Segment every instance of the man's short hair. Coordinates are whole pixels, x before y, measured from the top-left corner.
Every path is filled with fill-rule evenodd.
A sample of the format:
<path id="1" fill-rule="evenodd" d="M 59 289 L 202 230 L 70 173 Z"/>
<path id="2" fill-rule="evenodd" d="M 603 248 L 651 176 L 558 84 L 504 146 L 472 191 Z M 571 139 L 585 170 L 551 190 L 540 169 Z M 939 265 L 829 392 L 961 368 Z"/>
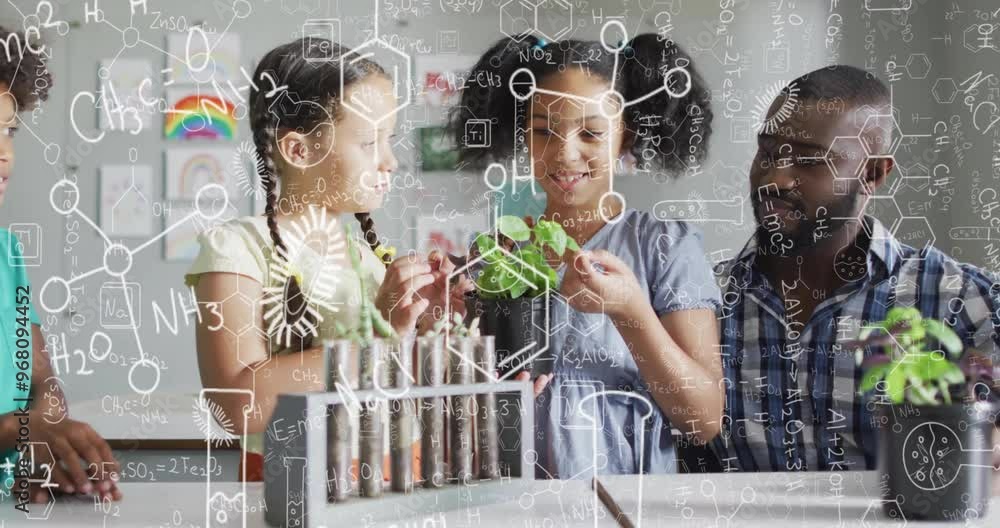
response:
<path id="1" fill-rule="evenodd" d="M 867 105 L 875 107 L 887 106 L 890 102 L 890 94 L 886 85 L 880 80 L 868 72 L 859 68 L 847 65 L 835 65 L 818 69 L 803 75 L 792 81 L 783 91 L 797 90 L 797 99 L 802 100 L 839 99 L 856 107 Z"/>

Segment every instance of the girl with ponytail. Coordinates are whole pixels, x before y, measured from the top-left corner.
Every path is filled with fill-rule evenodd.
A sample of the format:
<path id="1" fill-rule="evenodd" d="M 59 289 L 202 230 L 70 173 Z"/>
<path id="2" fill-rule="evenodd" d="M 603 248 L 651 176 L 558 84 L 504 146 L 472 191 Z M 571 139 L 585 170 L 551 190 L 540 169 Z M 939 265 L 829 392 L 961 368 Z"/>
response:
<path id="1" fill-rule="evenodd" d="M 631 167 L 669 177 L 699 174 L 711 131 L 710 89 L 699 76 L 691 60 L 677 44 L 660 35 L 646 34 L 617 43 L 570 40 L 549 43 L 528 34 L 499 41 L 484 54 L 470 73 L 461 101 L 451 116 L 451 129 L 463 161 L 480 168 L 496 162 L 511 168 L 519 184 L 540 187 L 547 197 L 542 219 L 559 222 L 582 250 L 547 257 L 557 267 L 560 283 L 550 314 L 551 371 L 536 378 L 536 474 L 543 478 L 570 478 L 599 473 L 675 472 L 674 427 L 697 442 L 707 442 L 719 432 L 723 406 L 722 373 L 715 314 L 720 297 L 703 250 L 700 231 L 685 222 L 662 218 L 626 207 L 626 197 L 615 191 L 614 176 Z M 469 143 L 465 130 L 469 119 L 489 120 L 492 140 L 486 147 Z"/>
<path id="2" fill-rule="evenodd" d="M 245 430 L 230 431 L 248 434 L 247 451 L 258 454 L 263 450 L 262 434 L 280 393 L 324 389 L 321 340 L 335 337 L 338 324 L 354 328 L 359 316 L 360 281 L 373 282 L 374 304 L 399 335 L 428 327 L 443 311 L 446 279 L 455 266 L 440 254 L 392 259 L 392 252 L 382 247 L 370 212 L 380 206 L 397 163 L 390 146 L 396 117 L 377 119 L 396 108 L 393 81 L 378 64 L 327 39 L 305 38 L 274 48 L 260 60 L 253 77 L 256 84 L 249 99 L 249 117 L 258 170 L 266 201 L 265 216 L 240 218 L 204 231 L 200 236 L 201 251 L 185 278 L 200 305 L 196 336 L 201 379 L 204 388 L 253 389 L 256 402 Z M 230 418 L 241 417 L 246 398 L 236 394 L 215 396 L 210 403 Z M 355 273 L 349 262 L 340 215 L 354 215 L 352 250 L 360 251 L 361 273 Z M 457 298 L 472 286 L 466 279 L 451 288 Z M 464 306 L 452 300 L 455 310 Z"/>

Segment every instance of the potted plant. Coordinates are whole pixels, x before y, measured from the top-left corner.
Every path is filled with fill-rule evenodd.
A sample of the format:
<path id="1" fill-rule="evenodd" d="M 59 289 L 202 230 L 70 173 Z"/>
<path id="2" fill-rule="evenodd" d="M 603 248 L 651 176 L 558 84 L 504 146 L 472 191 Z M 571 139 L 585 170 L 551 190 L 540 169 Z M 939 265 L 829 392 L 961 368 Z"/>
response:
<path id="1" fill-rule="evenodd" d="M 862 329 L 857 342 L 857 358 L 863 369 L 859 392 L 875 391 L 876 414 L 879 424 L 879 467 L 884 509 L 888 515 L 907 519 L 958 520 L 984 517 L 989 502 L 994 428 L 997 417 L 997 390 L 994 380 L 1000 378 L 1000 371 L 972 349 L 964 351 L 962 342 L 950 327 L 939 321 L 922 317 L 917 308 L 897 308 L 889 309 L 885 320 Z M 867 357 L 862 356 L 865 347 L 880 351 Z"/>
<path id="2" fill-rule="evenodd" d="M 495 336 L 497 366 L 502 376 L 512 371 L 532 370 L 532 363 L 525 360 L 533 353 L 527 349 L 532 343 L 543 343 L 546 337 L 547 291 L 555 288 L 558 278 L 555 270 L 545 261 L 544 250 L 546 246 L 561 258 L 567 249 L 577 251 L 580 247 L 557 222 L 544 220 L 529 223 L 515 216 L 503 216 L 498 219 L 497 231 L 509 242 L 503 246 L 488 233 L 480 234 L 474 242 L 483 264 L 476 280 L 476 289 L 466 297 L 468 318 L 479 317 L 480 334 Z M 552 365 L 536 362 L 539 368 L 533 369 L 536 376 Z"/>

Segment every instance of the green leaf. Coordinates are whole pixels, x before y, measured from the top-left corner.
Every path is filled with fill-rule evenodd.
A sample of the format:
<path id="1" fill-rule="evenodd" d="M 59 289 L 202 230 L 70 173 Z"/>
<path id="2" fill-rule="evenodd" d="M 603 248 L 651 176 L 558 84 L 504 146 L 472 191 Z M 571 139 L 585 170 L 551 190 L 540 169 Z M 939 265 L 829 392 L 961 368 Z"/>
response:
<path id="1" fill-rule="evenodd" d="M 503 254 L 499 252 L 491 252 L 497 245 L 496 240 L 488 233 L 480 233 L 475 240 L 476 245 L 480 255 L 484 255 L 484 261 L 488 263 L 496 262 L 500 258 L 502 258 Z"/>
<path id="2" fill-rule="evenodd" d="M 903 321 L 909 321 L 920 317 L 920 312 L 914 307 L 901 307 L 897 306 L 890 309 L 887 313 L 886 320 L 887 326 Z"/>
<path id="3" fill-rule="evenodd" d="M 533 228 L 534 242 L 540 245 L 549 244 L 552 242 L 554 234 L 557 229 L 561 230 L 561 226 L 552 221 L 544 220 L 538 220 Z"/>
<path id="4" fill-rule="evenodd" d="M 496 241 L 487 233 L 480 233 L 475 237 L 475 242 L 480 253 L 484 253 L 489 250 L 496 245 Z"/>
<path id="5" fill-rule="evenodd" d="M 869 369 L 863 374 L 859 390 L 860 393 L 864 393 L 870 391 L 875 388 L 876 385 L 885 375 L 892 363 L 883 364 L 875 366 Z"/>
<path id="6" fill-rule="evenodd" d="M 529 288 L 528 284 L 523 281 L 515 279 L 515 282 L 510 286 L 509 291 L 511 299 L 516 299 L 522 296 Z"/>
<path id="7" fill-rule="evenodd" d="M 567 243 L 566 247 L 571 250 L 576 251 L 580 251 L 580 247 L 575 240 L 567 235 Z"/>
<path id="8" fill-rule="evenodd" d="M 529 239 L 531 232 L 526 223 L 519 217 L 507 215 L 500 218 L 498 222 L 498 229 L 501 233 L 515 241 L 525 241 Z"/>
<path id="9" fill-rule="evenodd" d="M 550 267 L 548 269 L 548 285 L 550 289 L 555 289 L 557 285 L 558 281 L 558 276 L 556 271 Z"/>
<path id="10" fill-rule="evenodd" d="M 510 292 L 515 283 L 521 282 L 514 274 L 501 267 L 501 268 L 496 277 L 496 289 L 497 289 L 503 292 Z"/>
<path id="11" fill-rule="evenodd" d="M 945 350 L 949 352 L 953 357 L 962 351 L 963 345 L 961 340 L 952 329 L 952 328 L 940 321 L 930 318 L 921 320 L 923 327 L 929 335 L 938 341 Z"/>
<path id="12" fill-rule="evenodd" d="M 917 391 L 909 390 L 906 397 L 907 401 L 915 405 L 927 405 L 931 403 L 923 396 Z"/>
<path id="13" fill-rule="evenodd" d="M 915 364 L 913 373 L 923 382 L 943 384 L 949 385 L 950 384 L 962 383 L 966 380 L 964 374 L 956 364 L 936 354 L 926 354 L 925 357 Z"/>
<path id="14" fill-rule="evenodd" d="M 907 374 L 906 369 L 901 365 L 896 368 L 887 374 L 886 379 L 886 391 L 888 396 L 892 402 L 898 404 L 903 402 L 906 386 Z"/>
<path id="15" fill-rule="evenodd" d="M 514 254 L 517 258 L 524 262 L 525 266 L 518 266 L 523 272 L 526 277 L 533 281 L 540 274 L 544 274 L 545 270 L 548 266 L 543 257 L 544 256 L 531 246 L 515 251 Z"/>
<path id="16" fill-rule="evenodd" d="M 548 278 L 548 287 L 552 287 L 556 284 L 558 277 L 556 272 L 545 260 L 543 255 L 531 246 L 529 246 L 517 251 L 515 255 L 526 263 L 525 264 L 531 268 L 525 267 L 522 274 L 538 287 L 536 288 L 531 288 L 530 295 L 535 296 L 541 295 L 545 290 L 545 278 Z"/>
<path id="17" fill-rule="evenodd" d="M 948 361 L 948 368 L 942 375 L 942 379 L 951 384 L 960 384 L 966 382 L 965 374 L 958 365 Z"/>
<path id="18" fill-rule="evenodd" d="M 560 224 L 553 221 L 539 220 L 534 229 L 535 239 L 538 244 L 550 246 L 558 256 L 562 256 L 565 251 L 569 237 L 565 232 Z"/>
<path id="19" fill-rule="evenodd" d="M 476 280 L 477 292 L 481 299 L 493 299 L 497 298 L 497 294 L 496 275 L 498 274 L 499 266 L 495 264 L 487 266 L 481 271 Z"/>

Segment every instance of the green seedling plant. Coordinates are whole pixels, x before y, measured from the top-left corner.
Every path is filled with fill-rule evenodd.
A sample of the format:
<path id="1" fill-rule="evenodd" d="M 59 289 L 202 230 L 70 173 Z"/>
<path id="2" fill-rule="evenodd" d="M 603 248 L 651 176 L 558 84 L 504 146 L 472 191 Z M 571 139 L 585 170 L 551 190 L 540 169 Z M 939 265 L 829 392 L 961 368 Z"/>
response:
<path id="1" fill-rule="evenodd" d="M 359 319 L 356 327 L 348 328 L 339 321 L 334 321 L 334 327 L 338 338 L 346 338 L 362 344 L 370 344 L 376 337 L 385 338 L 396 338 L 397 334 L 390 324 L 385 319 L 369 297 L 367 284 L 370 275 L 363 272 L 360 259 L 360 253 L 354 244 L 350 229 L 347 227 L 347 249 L 352 267 L 359 279 L 360 296 Z"/>
<path id="2" fill-rule="evenodd" d="M 963 343 L 951 328 L 942 322 L 931 318 L 924 318 L 916 308 L 893 307 L 887 314 L 885 320 L 864 328 L 855 343 L 857 361 L 864 370 L 858 392 L 865 393 L 877 387 L 884 390 L 889 400 L 894 404 L 934 405 L 951 404 L 955 385 L 965 384 L 969 377 L 964 366 L 955 361 L 963 350 Z M 883 351 L 868 358 L 863 357 L 863 347 L 871 347 Z M 935 342 L 941 348 L 931 348 L 931 342 Z M 956 394 L 961 397 L 961 390 Z"/>
<path id="3" fill-rule="evenodd" d="M 497 227 L 499 232 L 516 243 L 525 242 L 511 252 L 520 262 L 503 252 L 494 250 L 497 246 L 497 241 L 487 233 L 480 234 L 475 241 L 478 250 L 486 263 L 476 282 L 478 295 L 482 299 L 516 299 L 523 296 L 536 297 L 544 294 L 547 288 L 553 288 L 558 280 L 556 271 L 545 260 L 544 249 L 547 245 L 557 256 L 562 257 L 566 250 L 580 251 L 580 247 L 574 239 L 567 234 L 559 223 L 554 221 L 538 220 L 532 228 L 521 218 L 514 216 L 504 216 L 499 218 Z"/>

